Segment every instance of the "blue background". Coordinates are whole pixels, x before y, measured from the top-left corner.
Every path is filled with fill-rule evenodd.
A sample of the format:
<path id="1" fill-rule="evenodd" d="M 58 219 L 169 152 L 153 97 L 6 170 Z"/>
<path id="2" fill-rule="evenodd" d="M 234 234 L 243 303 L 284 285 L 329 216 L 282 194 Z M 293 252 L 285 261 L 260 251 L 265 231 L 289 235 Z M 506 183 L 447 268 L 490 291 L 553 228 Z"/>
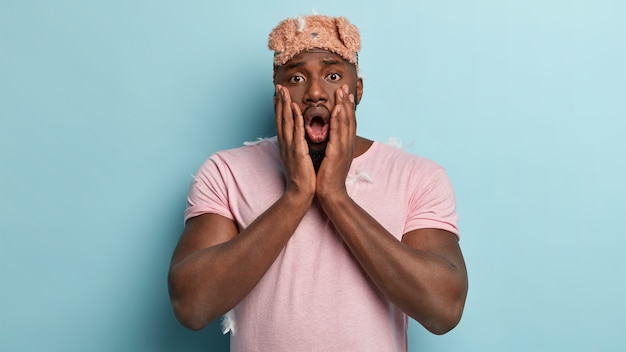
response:
<path id="1" fill-rule="evenodd" d="M 173 319 L 165 286 L 169 258 L 181 231 L 187 189 L 193 173 L 212 152 L 273 134 L 271 53 L 266 48 L 267 34 L 281 19 L 316 10 L 324 14 L 348 16 L 361 30 L 363 45 L 359 63 L 366 78 L 364 96 L 358 112 L 359 134 L 382 141 L 398 137 L 407 151 L 432 158 L 446 167 L 457 193 L 462 241 L 470 276 L 470 290 L 463 320 L 457 328 L 445 336 L 432 336 L 414 321 L 408 332 L 412 351 L 626 351 L 626 226 L 623 221 L 626 197 L 626 6 L 624 0 L 550 0 L 390 1 L 366 3 L 358 0 L 301 2 L 285 1 L 66 1 L 0 0 L 0 347 L 1 351 L 226 351 L 227 342 L 215 323 L 199 333 L 187 331 Z"/>

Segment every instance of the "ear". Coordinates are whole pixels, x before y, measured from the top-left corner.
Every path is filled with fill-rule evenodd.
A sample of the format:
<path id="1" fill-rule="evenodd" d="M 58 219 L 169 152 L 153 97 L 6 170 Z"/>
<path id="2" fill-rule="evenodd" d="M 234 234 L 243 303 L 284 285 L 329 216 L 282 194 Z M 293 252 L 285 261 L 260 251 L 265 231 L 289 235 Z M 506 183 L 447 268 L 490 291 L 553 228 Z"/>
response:
<path id="1" fill-rule="evenodd" d="M 274 109 L 276 109 L 276 106 L 278 102 L 278 99 L 276 89 L 276 66 L 274 66 L 273 75 L 273 87 L 274 85 L 273 94 L 273 101 Z"/>
<path id="2" fill-rule="evenodd" d="M 275 86 L 276 82 L 276 76 L 277 66 L 275 65 L 273 65 L 273 83 Z"/>
<path id="3" fill-rule="evenodd" d="M 361 99 L 363 92 L 363 82 L 362 78 L 357 78 L 356 86 L 355 105 L 358 105 Z"/>

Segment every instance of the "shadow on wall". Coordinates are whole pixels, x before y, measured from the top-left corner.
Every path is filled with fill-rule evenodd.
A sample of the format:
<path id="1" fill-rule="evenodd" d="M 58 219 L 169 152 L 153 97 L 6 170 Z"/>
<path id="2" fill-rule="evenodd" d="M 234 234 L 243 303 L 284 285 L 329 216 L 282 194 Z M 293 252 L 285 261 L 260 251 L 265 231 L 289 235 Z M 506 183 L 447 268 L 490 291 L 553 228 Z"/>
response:
<path id="1" fill-rule="evenodd" d="M 200 351 L 225 352 L 229 352 L 229 335 L 222 335 L 220 327 L 220 320 L 218 319 L 202 330 L 195 332 L 187 329 L 178 323 L 172 315 L 170 319 L 166 319 L 167 323 L 164 329 L 168 334 L 162 337 L 163 344 L 158 349 L 163 352 L 184 351 Z"/>

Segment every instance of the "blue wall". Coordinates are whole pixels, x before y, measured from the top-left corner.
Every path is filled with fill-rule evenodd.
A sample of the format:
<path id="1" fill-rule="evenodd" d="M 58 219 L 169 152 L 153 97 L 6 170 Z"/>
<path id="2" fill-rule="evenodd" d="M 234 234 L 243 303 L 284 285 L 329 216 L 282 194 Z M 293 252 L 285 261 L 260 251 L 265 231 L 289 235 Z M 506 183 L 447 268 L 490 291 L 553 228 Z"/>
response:
<path id="1" fill-rule="evenodd" d="M 116 0 L 90 4 L 80 1 L 0 1 L 0 351 L 184 351 L 227 350 L 227 339 L 221 336 L 215 323 L 198 334 L 183 329 L 172 317 L 165 285 L 169 258 L 182 227 L 182 213 L 192 172 L 214 151 L 272 134 L 271 54 L 266 48 L 267 34 L 279 20 L 315 9 L 324 14 L 347 16 L 360 27 L 364 47 L 359 59 L 366 78 L 364 97 L 358 113 L 360 134 L 380 141 L 399 137 L 408 151 L 435 159 L 447 168 L 457 193 L 463 246 L 470 275 L 470 291 L 463 321 L 453 332 L 440 337 L 429 335 L 414 321 L 409 332 L 411 351 L 626 351 L 626 263 L 626 226 L 623 221 L 626 197 L 626 6 L 624 0 L 390 1 L 369 5 L 357 0 L 337 1 L 322 0 L 303 5 L 290 1 L 239 2 Z"/>

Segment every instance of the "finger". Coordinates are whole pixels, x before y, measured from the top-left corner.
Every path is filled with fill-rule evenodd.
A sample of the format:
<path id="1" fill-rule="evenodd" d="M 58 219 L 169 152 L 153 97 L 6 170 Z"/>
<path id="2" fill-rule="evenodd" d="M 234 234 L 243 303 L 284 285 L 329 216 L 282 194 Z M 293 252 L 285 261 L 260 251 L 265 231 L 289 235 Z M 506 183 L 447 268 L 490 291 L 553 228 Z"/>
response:
<path id="1" fill-rule="evenodd" d="M 308 155 L 309 151 L 305 136 L 306 134 L 303 115 L 301 110 L 297 103 L 292 102 L 292 110 L 294 118 L 294 128 L 293 132 L 294 146 L 299 151 L 297 152 L 303 155 Z"/>
<path id="2" fill-rule="evenodd" d="M 275 108 L 275 121 L 277 136 L 279 143 L 283 143 L 283 130 L 282 115 L 284 106 L 282 102 L 281 93 L 282 88 L 280 85 L 276 85 L 275 88 L 274 104 Z"/>
<path id="3" fill-rule="evenodd" d="M 348 85 L 343 85 L 342 87 L 343 91 L 346 98 L 342 100 L 343 106 L 345 113 L 346 120 L 346 124 L 348 127 L 348 132 L 350 137 L 355 136 L 356 132 L 355 100 L 354 94 L 350 93 Z"/>
<path id="4" fill-rule="evenodd" d="M 335 104 L 331 112 L 329 124 L 330 124 L 329 129 L 329 142 L 331 148 L 333 143 L 334 142 L 338 142 L 339 138 L 338 134 L 340 122 L 340 118 L 342 102 L 344 93 L 342 88 L 338 88 L 334 93 L 335 99 Z"/>
<path id="5" fill-rule="evenodd" d="M 294 127 L 292 107 L 290 95 L 288 89 L 281 87 L 281 96 L 283 108 L 281 116 L 283 138 L 288 145 L 292 145 L 293 141 L 293 131 Z"/>
<path id="6" fill-rule="evenodd" d="M 304 120 L 303 115 L 297 103 L 291 101 L 291 108 L 293 119 L 294 128 L 293 129 L 293 134 L 294 140 L 299 140 L 304 139 L 305 133 L 304 124 Z"/>
<path id="7" fill-rule="evenodd" d="M 355 107 L 356 107 L 354 94 L 349 94 L 347 103 L 348 105 L 347 110 L 348 114 L 348 118 L 350 125 L 350 135 L 355 137 L 356 133 L 356 118 Z"/>
<path id="8" fill-rule="evenodd" d="M 336 101 L 336 105 L 331 116 L 331 138 L 334 133 L 335 140 L 345 143 L 349 140 L 350 134 L 352 131 L 352 123 L 351 119 L 353 118 L 351 114 L 352 107 L 349 98 L 347 85 L 344 85 L 335 91 L 335 95 Z"/>

